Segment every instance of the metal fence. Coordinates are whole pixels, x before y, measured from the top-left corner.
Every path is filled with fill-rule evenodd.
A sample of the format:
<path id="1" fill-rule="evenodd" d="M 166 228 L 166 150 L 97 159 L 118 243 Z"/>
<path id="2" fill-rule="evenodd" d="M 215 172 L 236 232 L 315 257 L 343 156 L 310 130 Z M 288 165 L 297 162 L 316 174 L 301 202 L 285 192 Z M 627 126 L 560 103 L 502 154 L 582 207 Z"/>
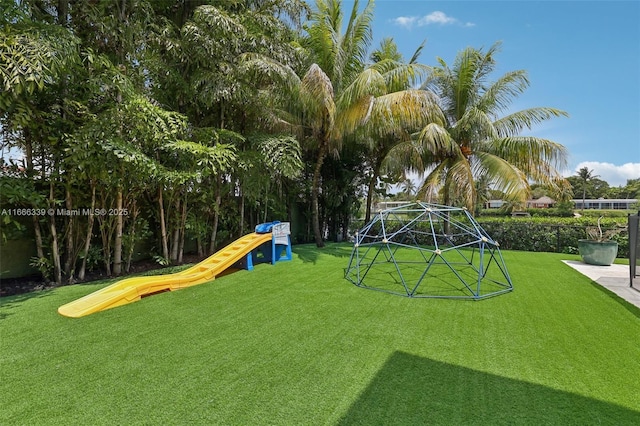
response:
<path id="1" fill-rule="evenodd" d="M 640 272 L 638 269 L 638 265 L 640 257 L 640 211 L 635 215 L 629 215 L 628 219 L 629 245 L 630 278 L 630 286 L 640 291 Z"/>
<path id="2" fill-rule="evenodd" d="M 485 222 L 479 221 L 480 225 L 496 240 L 500 242 L 500 249 L 547 252 L 553 252 L 577 254 L 578 239 L 589 239 L 587 229 L 594 227 L 579 225 L 545 224 L 515 221 L 511 222 Z M 628 229 L 622 229 L 610 238 L 618 242 L 618 258 L 626 258 L 629 253 L 629 246 Z M 603 232 L 609 230 L 603 227 Z"/>
<path id="3" fill-rule="evenodd" d="M 586 230 L 594 226 L 580 225 L 548 224 L 520 221 L 483 221 L 478 218 L 478 222 L 492 238 L 500 243 L 500 248 L 508 250 L 567 253 L 572 254 L 578 254 L 578 240 L 590 238 Z M 618 258 L 627 258 L 629 254 L 629 241 L 628 228 L 618 228 L 616 234 L 610 238 L 618 242 Z M 352 223 L 353 228 L 359 229 L 365 224 L 361 221 Z M 604 234 L 611 228 L 602 227 Z"/>

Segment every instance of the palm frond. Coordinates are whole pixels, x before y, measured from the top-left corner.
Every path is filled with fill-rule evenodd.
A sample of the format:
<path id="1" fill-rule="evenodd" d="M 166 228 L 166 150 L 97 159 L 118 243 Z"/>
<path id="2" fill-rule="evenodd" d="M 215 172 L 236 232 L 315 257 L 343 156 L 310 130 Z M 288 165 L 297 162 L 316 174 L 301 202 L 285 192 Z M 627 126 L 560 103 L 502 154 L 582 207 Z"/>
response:
<path id="1" fill-rule="evenodd" d="M 407 64 L 397 63 L 383 74 L 386 84 L 390 91 L 406 90 L 414 87 L 431 71 L 431 67 L 421 64 L 411 63 Z"/>
<path id="2" fill-rule="evenodd" d="M 494 127 L 490 116 L 488 116 L 486 112 L 479 108 L 471 107 L 466 110 L 464 114 L 449 131 L 453 138 L 459 141 L 464 140 L 482 140 L 488 138 L 492 139 L 498 137 L 498 135 Z"/>
<path id="3" fill-rule="evenodd" d="M 398 47 L 392 37 L 386 37 L 381 40 L 380 45 L 377 49 L 373 51 L 369 57 L 374 63 L 379 63 L 383 61 L 402 62 L 403 58 L 401 53 L 399 52 Z"/>
<path id="4" fill-rule="evenodd" d="M 478 80 L 475 78 L 478 72 L 478 52 L 472 48 L 467 48 L 457 55 L 452 72 L 454 77 L 452 86 L 444 88 L 443 96 L 450 102 L 447 109 L 448 115 L 457 121 L 462 117 L 470 105 L 473 105 L 478 92 Z"/>
<path id="5" fill-rule="evenodd" d="M 476 78 L 479 82 L 483 82 L 485 77 L 486 76 L 495 70 L 495 66 L 496 62 L 494 56 L 494 55 L 500 51 L 502 43 L 501 41 L 497 41 L 488 49 L 486 53 L 483 53 L 481 49 L 477 51 L 477 71 Z"/>
<path id="6" fill-rule="evenodd" d="M 476 196 L 476 188 L 474 182 L 474 176 L 471 164 L 465 157 L 461 155 L 454 158 L 448 159 L 448 171 L 445 178 L 445 182 L 443 190 L 445 194 L 444 204 L 455 205 L 461 205 L 465 207 L 470 211 L 474 211 Z"/>
<path id="7" fill-rule="evenodd" d="M 422 129 L 417 136 L 416 140 L 420 143 L 423 148 L 423 151 L 430 153 L 433 157 L 442 159 L 456 155 L 459 151 L 459 148 L 457 144 L 445 127 L 440 124 L 434 123 L 430 123 Z"/>
<path id="8" fill-rule="evenodd" d="M 334 100 L 334 94 L 332 82 L 324 72 L 317 64 L 313 64 L 303 78 L 301 82 L 301 89 L 300 93 L 305 111 L 308 115 L 310 120 L 313 124 L 315 130 L 325 133 L 329 133 L 333 130 L 335 121 L 336 106 Z"/>
<path id="9" fill-rule="evenodd" d="M 528 175 L 533 176 L 533 174 L 548 173 L 555 174 L 551 171 L 555 168 L 564 169 L 567 163 L 568 153 L 567 149 L 562 145 L 556 142 L 550 140 L 528 136 L 515 136 L 490 140 L 485 141 L 479 148 L 480 151 L 495 155 L 507 161 Z"/>
<path id="10" fill-rule="evenodd" d="M 340 133 L 341 134 L 349 134 L 353 133 L 357 130 L 364 124 L 370 120 L 375 100 L 374 96 L 366 95 L 358 99 L 351 102 L 345 107 L 343 106 L 336 118 L 336 126 Z"/>
<path id="11" fill-rule="evenodd" d="M 423 40 L 423 41 L 416 49 L 412 56 L 408 62 L 410 64 L 417 64 L 417 62 L 419 58 L 426 43 L 426 40 Z"/>
<path id="12" fill-rule="evenodd" d="M 535 123 L 537 124 L 555 117 L 568 117 L 568 113 L 558 109 L 546 107 L 538 107 L 521 110 L 494 121 L 494 126 L 500 137 L 509 137 L 519 134 L 524 128 L 531 129 Z"/>
<path id="13" fill-rule="evenodd" d="M 448 167 L 448 162 L 441 162 L 429 172 L 416 192 L 416 195 L 418 199 L 430 201 L 432 197 L 440 191 L 444 183 Z"/>
<path id="14" fill-rule="evenodd" d="M 405 131 L 412 132 L 416 131 L 426 123 L 435 123 L 440 125 L 444 125 L 444 118 L 441 111 L 438 107 L 435 98 L 432 93 L 426 91 L 416 90 L 405 90 L 381 96 L 375 99 L 370 121 L 373 126 L 380 126 L 379 134 L 383 134 L 396 129 L 404 129 Z"/>
<path id="15" fill-rule="evenodd" d="M 415 173 L 420 177 L 424 175 L 430 164 L 425 158 L 429 157 L 425 155 L 424 148 L 421 144 L 414 139 L 410 139 L 395 144 L 390 150 L 387 159 L 389 166 L 394 168 L 394 170 L 403 170 Z"/>
<path id="16" fill-rule="evenodd" d="M 363 10 L 359 13 L 359 1 L 356 0 L 353 5 L 351 13 L 342 41 L 342 47 L 341 51 L 345 53 L 345 59 L 342 64 L 343 78 L 345 83 L 350 82 L 355 76 L 361 72 L 363 64 L 366 62 L 367 55 L 372 39 L 372 23 L 374 15 L 374 4 L 372 0 L 367 0 L 367 4 Z"/>
<path id="17" fill-rule="evenodd" d="M 526 174 L 521 170 L 509 162 L 499 156 L 484 152 L 477 152 L 474 156 L 477 161 L 477 166 L 482 172 L 491 182 L 494 189 L 501 191 L 505 194 L 505 199 L 510 201 L 525 202 L 529 196 L 530 190 Z"/>
<path id="18" fill-rule="evenodd" d="M 379 96 L 387 93 L 385 80 L 380 72 L 374 68 L 370 67 L 359 74 L 352 83 L 345 87 L 343 89 L 337 102 L 339 109 L 343 109 L 353 103 L 358 101 L 364 97 L 369 96 Z"/>
<path id="19" fill-rule="evenodd" d="M 526 71 L 521 70 L 508 72 L 502 76 L 487 88 L 481 96 L 477 103 L 477 107 L 481 110 L 496 115 L 500 112 L 506 110 L 514 98 L 525 91 L 529 86 L 529 82 Z"/>

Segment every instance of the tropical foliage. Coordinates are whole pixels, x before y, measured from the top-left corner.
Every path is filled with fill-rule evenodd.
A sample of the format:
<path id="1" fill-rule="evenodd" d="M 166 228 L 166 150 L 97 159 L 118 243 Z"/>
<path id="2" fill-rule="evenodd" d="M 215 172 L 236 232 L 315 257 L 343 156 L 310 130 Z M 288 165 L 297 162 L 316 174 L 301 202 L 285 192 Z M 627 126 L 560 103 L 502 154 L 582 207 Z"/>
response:
<path id="1" fill-rule="evenodd" d="M 420 196 L 442 197 L 443 202 L 474 205 L 492 188 L 519 200 L 528 190 L 528 180 L 557 186 L 556 166 L 563 164 L 565 149 L 551 141 L 519 136 L 519 131 L 564 113 L 548 107 L 510 113 L 509 102 L 529 85 L 524 71 L 509 73 L 490 84 L 487 77 L 495 66 L 496 45 L 486 53 L 470 48 L 462 52 L 451 69 L 442 60 L 436 68 L 418 62 L 424 46 L 418 46 L 409 61 L 403 58 L 391 37 L 371 51 L 374 1 L 354 2 L 348 11 L 340 0 L 317 0 L 312 6 L 301 0 L 198 0 L 194 1 L 162 0 L 83 1 L 67 0 L 0 0 L 3 11 L 0 23 L 0 119 L 3 155 L 1 207 L 23 208 L 42 213 L 22 218 L 2 215 L 2 237 L 6 240 L 31 231 L 36 245 L 33 263 L 49 280 L 59 283 L 82 280 L 90 268 L 101 267 L 109 276 L 127 272 L 136 258 L 151 257 L 163 264 L 180 262 L 189 250 L 203 256 L 267 220 L 291 220 L 294 242 L 314 241 L 320 247 L 326 239 L 345 239 L 362 202 L 367 218 L 380 189 L 402 182 L 405 198 Z M 428 174 L 420 193 L 408 177 L 409 170 Z"/>
<path id="2" fill-rule="evenodd" d="M 440 58 L 422 87 L 436 94 L 446 119 L 445 124 L 431 123 L 423 128 L 417 138 L 424 158 L 422 167 L 417 171 L 428 173 L 419 193 L 423 194 L 437 189 L 441 191 L 444 204 L 461 204 L 473 211 L 476 201 L 476 189 L 474 182 L 479 179 L 487 179 L 495 189 L 503 192 L 507 201 L 524 203 L 530 194 L 529 181 L 559 187 L 563 179 L 560 173 L 566 165 L 567 151 L 563 146 L 553 141 L 531 136 L 521 136 L 520 132 L 548 119 L 568 115 L 562 111 L 553 108 L 539 107 L 516 111 L 510 109 L 513 99 L 529 87 L 529 81 L 525 70 L 508 72 L 494 81 L 488 79 L 496 67 L 496 55 L 501 44 L 496 43 L 485 52 L 470 47 L 460 52 L 451 67 Z"/>

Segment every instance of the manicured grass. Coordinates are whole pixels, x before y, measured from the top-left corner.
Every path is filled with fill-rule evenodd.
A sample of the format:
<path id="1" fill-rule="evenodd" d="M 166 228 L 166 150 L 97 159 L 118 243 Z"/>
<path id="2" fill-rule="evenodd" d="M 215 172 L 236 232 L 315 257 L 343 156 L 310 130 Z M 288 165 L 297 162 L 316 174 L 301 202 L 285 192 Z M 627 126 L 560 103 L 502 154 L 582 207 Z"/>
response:
<path id="1" fill-rule="evenodd" d="M 577 257 L 545 253 L 503 252 L 515 288 L 513 292 L 481 301 L 406 298 L 358 288 L 342 278 L 350 253 L 350 245 L 330 245 L 320 251 L 311 246 L 294 246 L 294 261 L 274 265 L 258 265 L 253 272 L 240 271 L 207 284 L 175 292 L 159 294 L 136 303 L 75 320 L 56 314 L 59 306 L 107 285 L 103 283 L 78 285 L 0 300 L 0 424 L 227 424 L 231 425 L 436 424 L 594 424 L 627 425 L 640 424 L 640 310 L 611 295 L 560 261 Z"/>

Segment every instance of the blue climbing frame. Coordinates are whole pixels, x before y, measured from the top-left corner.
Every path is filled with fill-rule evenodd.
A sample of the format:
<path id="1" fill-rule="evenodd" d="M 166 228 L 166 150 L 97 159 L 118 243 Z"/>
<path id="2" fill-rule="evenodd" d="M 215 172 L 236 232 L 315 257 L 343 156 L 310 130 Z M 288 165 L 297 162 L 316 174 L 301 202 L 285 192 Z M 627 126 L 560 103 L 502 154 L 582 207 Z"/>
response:
<path id="1" fill-rule="evenodd" d="M 479 225 L 466 209 L 422 202 L 415 202 L 378 212 L 355 236 L 353 249 L 348 266 L 345 271 L 345 278 L 360 287 L 411 297 L 481 299 L 512 291 L 513 286 L 497 242 Z"/>

